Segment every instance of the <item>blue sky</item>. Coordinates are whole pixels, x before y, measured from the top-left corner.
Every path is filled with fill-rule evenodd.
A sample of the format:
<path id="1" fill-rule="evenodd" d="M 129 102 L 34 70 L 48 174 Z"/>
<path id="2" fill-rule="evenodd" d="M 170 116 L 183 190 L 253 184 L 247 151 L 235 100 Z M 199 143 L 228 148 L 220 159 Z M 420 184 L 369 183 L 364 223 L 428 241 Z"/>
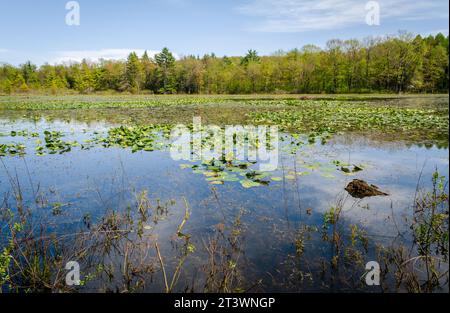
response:
<path id="1" fill-rule="evenodd" d="M 29 60 L 41 65 L 45 62 L 56 63 L 72 60 L 77 61 L 84 57 L 95 61 L 99 58 L 122 58 L 130 51 L 158 51 L 166 46 L 178 55 L 214 53 L 218 55 L 242 55 L 249 49 L 255 49 L 262 55 L 268 55 L 280 49 L 287 50 L 307 44 L 315 44 L 323 47 L 329 38 L 362 38 L 372 35 L 394 34 L 401 30 L 427 35 L 441 32 L 448 35 L 448 0 L 379 0 L 381 17 L 379 26 L 370 26 L 365 23 L 367 1 L 355 0 L 126 0 L 79 0 L 80 9 L 80 26 L 69 26 L 65 24 L 67 0 L 0 0 L 0 28 L 2 32 L 0 43 L 0 61 L 17 65 Z"/>

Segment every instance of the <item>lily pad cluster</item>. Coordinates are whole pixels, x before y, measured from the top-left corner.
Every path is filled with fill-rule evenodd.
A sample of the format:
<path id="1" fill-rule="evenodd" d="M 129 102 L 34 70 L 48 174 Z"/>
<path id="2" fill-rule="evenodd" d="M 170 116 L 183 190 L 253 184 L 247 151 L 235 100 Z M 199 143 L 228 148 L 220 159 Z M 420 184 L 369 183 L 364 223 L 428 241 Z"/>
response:
<path id="1" fill-rule="evenodd" d="M 447 113 L 430 108 L 422 108 L 398 107 L 383 105 L 377 105 L 366 102 L 353 102 L 331 101 L 321 100 L 323 101 L 298 101 L 296 105 L 292 103 L 290 108 L 275 111 L 257 112 L 250 113 L 249 117 L 254 123 L 276 125 L 285 130 L 293 130 L 305 132 L 315 132 L 319 134 L 327 133 L 331 134 L 343 131 L 379 131 L 393 133 L 402 132 L 410 134 L 432 134 L 430 139 L 439 140 L 448 136 L 449 119 Z"/>
<path id="2" fill-rule="evenodd" d="M 338 160 L 335 160 L 331 162 L 337 167 L 337 169 L 347 175 L 351 175 L 362 171 L 364 170 L 364 166 L 362 165 L 358 165 L 346 163 L 342 162 Z"/>
<path id="3" fill-rule="evenodd" d="M 30 132 L 27 130 L 23 130 L 19 131 L 11 131 L 10 134 L 11 137 L 27 137 L 25 138 L 34 137 L 39 137 L 39 133 L 35 132 Z"/>
<path id="4" fill-rule="evenodd" d="M 17 143 L 10 143 L 6 144 L 0 144 L 0 157 L 7 156 L 21 156 L 25 155 L 25 145 Z"/>
<path id="5" fill-rule="evenodd" d="M 168 144 L 164 139 L 167 139 L 170 134 L 170 126 L 166 125 L 146 125 L 144 126 L 121 126 L 117 128 L 112 128 L 109 130 L 106 138 L 98 138 L 97 142 L 101 143 L 104 147 L 112 147 L 131 148 L 133 153 L 140 151 L 149 151 L 160 150 L 166 148 Z"/>
<path id="6" fill-rule="evenodd" d="M 209 162 L 205 162 L 201 164 L 182 164 L 179 166 L 183 169 L 192 169 L 193 173 L 204 175 L 207 181 L 214 185 L 222 185 L 226 182 L 238 182 L 245 188 L 251 188 L 265 185 L 269 185 L 270 181 L 268 178 L 270 173 L 258 171 L 251 168 L 254 163 L 250 162 L 243 162 L 235 160 L 227 160 L 224 158 L 221 160 L 212 160 Z"/>
<path id="7" fill-rule="evenodd" d="M 71 151 L 73 147 L 81 146 L 77 141 L 65 141 L 61 139 L 64 135 L 60 132 L 56 131 L 44 131 L 44 145 L 39 138 L 36 142 L 37 146 L 36 147 L 36 154 L 43 157 L 46 153 L 51 154 L 61 154 L 66 153 Z"/>

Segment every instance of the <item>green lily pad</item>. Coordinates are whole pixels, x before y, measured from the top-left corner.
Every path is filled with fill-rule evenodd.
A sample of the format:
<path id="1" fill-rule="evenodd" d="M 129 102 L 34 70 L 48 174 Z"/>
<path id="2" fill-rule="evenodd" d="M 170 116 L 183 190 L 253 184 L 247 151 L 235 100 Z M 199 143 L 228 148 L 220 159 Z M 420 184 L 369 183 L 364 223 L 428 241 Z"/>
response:
<path id="1" fill-rule="evenodd" d="M 240 182 L 243 187 L 246 188 L 258 187 L 262 185 L 260 183 L 249 180 L 241 180 Z"/>

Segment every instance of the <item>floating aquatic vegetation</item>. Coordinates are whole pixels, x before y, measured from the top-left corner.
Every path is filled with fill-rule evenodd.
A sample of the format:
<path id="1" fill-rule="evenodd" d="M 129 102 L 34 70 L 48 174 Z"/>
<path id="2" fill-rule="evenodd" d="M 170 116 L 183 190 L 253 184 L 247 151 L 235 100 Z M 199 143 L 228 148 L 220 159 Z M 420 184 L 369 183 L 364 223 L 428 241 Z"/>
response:
<path id="1" fill-rule="evenodd" d="M 140 108 L 164 106 L 173 106 L 216 103 L 231 102 L 225 97 L 212 97 L 198 96 L 194 97 L 178 96 L 174 95 L 169 97 L 161 96 L 140 96 L 136 95 L 132 96 L 120 95 L 103 96 L 91 95 L 86 96 L 84 95 L 70 96 L 66 95 L 61 97 L 53 96 L 43 96 L 21 97 L 13 96 L 0 99 L 1 109 L 18 110 L 51 110 L 74 109 L 87 109 L 110 108 Z"/>
<path id="2" fill-rule="evenodd" d="M 325 143 L 333 133 L 344 131 L 379 131 L 392 133 L 401 132 L 409 132 L 417 135 L 426 130 L 433 140 L 439 140 L 448 136 L 449 121 L 447 111 L 443 112 L 430 108 L 407 108 L 382 105 L 376 105 L 366 102 L 354 102 L 350 103 L 339 101 L 298 101 L 294 107 L 276 111 L 250 113 L 249 118 L 256 123 L 272 125 L 278 125 L 281 129 L 309 133 L 309 142 L 314 143 L 317 137 L 321 137 Z"/>
<path id="3" fill-rule="evenodd" d="M 44 131 L 45 139 L 45 145 L 46 151 L 43 146 L 39 145 L 36 148 L 37 154 L 42 156 L 46 152 L 50 154 L 61 154 L 66 153 L 71 151 L 73 147 L 81 146 L 77 141 L 64 141 L 61 139 L 64 135 L 60 132 L 54 131 Z"/>
<path id="4" fill-rule="evenodd" d="M 245 188 L 251 188 L 265 185 L 269 185 L 270 181 L 267 178 L 271 175 L 268 173 L 254 170 L 250 167 L 255 163 L 247 162 L 242 162 L 235 160 L 227 160 L 224 158 L 220 160 L 213 159 L 209 162 L 205 162 L 201 164 L 181 164 L 180 169 L 192 169 L 193 173 L 198 174 L 203 174 L 208 182 L 215 185 L 222 185 L 226 182 L 238 182 Z"/>
<path id="5" fill-rule="evenodd" d="M 19 131 L 11 131 L 10 134 L 11 137 L 27 137 L 25 138 L 32 137 L 39 137 L 39 133 L 35 132 L 30 132 L 27 130 L 23 130 Z"/>
<path id="6" fill-rule="evenodd" d="M 262 185 L 261 183 L 254 181 L 246 179 L 242 180 L 240 182 L 242 186 L 242 187 L 247 188 L 257 187 Z"/>
<path id="7" fill-rule="evenodd" d="M 112 147 L 131 148 L 133 153 L 140 151 L 149 151 L 160 150 L 166 147 L 168 143 L 163 141 L 164 138 L 167 138 L 170 133 L 170 126 L 164 125 L 146 125 L 144 126 L 123 126 L 116 128 L 112 128 L 109 130 L 106 138 L 97 138 L 96 141 L 106 147 Z"/>
<path id="8" fill-rule="evenodd" d="M 25 145 L 18 143 L 9 143 L 5 144 L 0 144 L 0 157 L 5 156 L 21 156 L 25 155 Z"/>
<path id="9" fill-rule="evenodd" d="M 331 162 L 336 166 L 338 170 L 344 173 L 344 175 L 351 175 L 355 174 L 364 170 L 364 166 L 363 165 L 359 165 L 344 163 L 338 160 L 335 160 Z"/>

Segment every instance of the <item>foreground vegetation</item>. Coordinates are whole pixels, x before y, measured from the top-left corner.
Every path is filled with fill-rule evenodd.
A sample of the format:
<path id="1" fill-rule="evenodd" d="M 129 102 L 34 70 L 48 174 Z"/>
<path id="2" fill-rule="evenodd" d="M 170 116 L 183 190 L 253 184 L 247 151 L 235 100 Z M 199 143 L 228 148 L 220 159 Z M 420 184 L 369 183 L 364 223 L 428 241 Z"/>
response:
<path id="1" fill-rule="evenodd" d="M 0 65 L 0 93 L 9 94 L 14 93 L 45 92 L 58 93 L 71 91 L 83 93 L 106 91 L 165 94 L 169 93 L 196 94 L 292 93 L 350 93 L 373 92 L 448 92 L 449 58 L 449 38 L 441 34 L 424 38 L 401 32 L 399 35 L 382 38 L 368 38 L 363 41 L 330 39 L 325 49 L 310 45 L 287 52 L 280 51 L 271 56 L 258 56 L 257 51 L 251 50 L 244 57 L 218 57 L 213 54 L 202 56 L 187 56 L 176 60 L 171 52 L 165 48 L 151 59 L 146 52 L 142 57 L 132 52 L 126 61 L 110 61 L 104 60 L 97 64 L 86 60 L 79 64 L 51 65 L 45 64 L 39 68 L 29 62 L 17 67 L 6 65 Z"/>
<path id="2" fill-rule="evenodd" d="M 277 277 L 250 277 L 252 266 L 245 257 L 246 211 L 242 209 L 234 218 L 224 219 L 215 226 L 214 232 L 206 237 L 196 237 L 187 230 L 191 210 L 188 203 L 184 201 L 185 213 L 170 239 L 172 249 L 162 251 L 158 243 L 160 239 L 157 230 L 163 225 L 175 202 L 164 203 L 150 201 L 145 190 L 135 194 L 135 200 L 124 210 L 110 210 L 96 222 L 88 215 L 84 216 L 79 229 L 69 234 L 59 234 L 51 229 L 46 221 L 33 219 L 33 211 L 45 209 L 45 201 L 39 200 L 29 207 L 23 203 L 19 178 L 11 178 L 13 188 L 12 197 L 3 199 L 1 215 L 3 226 L 0 230 L 0 292 L 81 292 L 86 291 L 109 292 L 138 292 L 148 290 L 163 292 L 231 292 L 264 291 L 268 287 L 275 290 L 296 291 L 308 290 L 313 286 L 318 290 L 365 290 L 364 260 L 375 253 L 382 270 L 379 291 L 438 292 L 448 290 L 449 277 L 448 266 L 449 248 L 448 225 L 449 212 L 448 201 L 448 186 L 445 178 L 434 172 L 431 191 L 418 188 L 411 214 L 413 218 L 407 221 L 411 233 L 400 232 L 390 245 L 381 245 L 371 240 L 370 233 L 360 226 L 346 223 L 347 209 L 343 208 L 348 198 L 342 197 L 323 216 L 322 227 L 304 226 L 282 234 L 273 234 L 272 241 L 288 241 L 295 248 L 293 252 L 283 256 L 283 262 L 276 266 Z M 82 265 L 83 274 L 80 286 L 66 286 L 64 269 L 66 262 L 76 260 Z M 312 260 L 309 253 L 320 243 L 331 248 L 331 255 L 316 255 Z M 67 219 L 60 207 L 53 209 L 53 216 Z M 192 276 L 192 266 L 197 268 L 196 274 Z M 357 200 L 351 207 L 358 206 Z"/>

